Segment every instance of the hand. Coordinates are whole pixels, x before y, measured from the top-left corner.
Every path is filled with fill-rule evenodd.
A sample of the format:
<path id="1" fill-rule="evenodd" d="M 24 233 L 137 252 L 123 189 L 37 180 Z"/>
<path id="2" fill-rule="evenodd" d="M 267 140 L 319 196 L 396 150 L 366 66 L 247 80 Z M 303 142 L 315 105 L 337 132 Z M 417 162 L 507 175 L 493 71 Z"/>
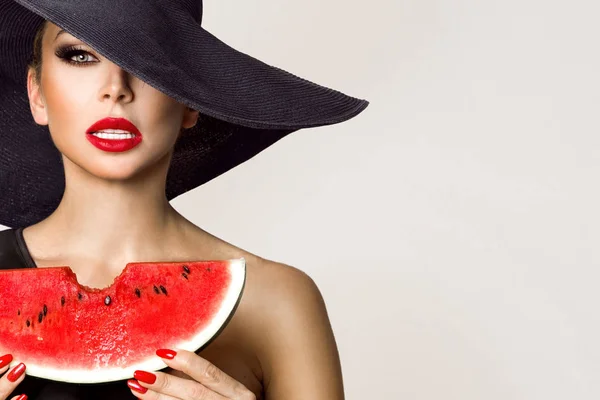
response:
<path id="1" fill-rule="evenodd" d="M 128 385 L 136 397 L 146 400 L 223 400 L 227 399 L 238 400 L 256 400 L 256 396 L 242 384 L 229 376 L 212 364 L 194 353 L 183 350 L 176 352 L 172 350 L 162 349 L 156 352 L 170 368 L 184 372 L 192 379 L 185 379 L 161 372 L 152 373 L 144 371 L 137 371 L 133 374 L 136 379 L 128 380 Z"/>
<path id="2" fill-rule="evenodd" d="M 11 354 L 7 354 L 0 357 L 0 374 L 5 374 L 0 379 L 0 399 L 5 400 L 16 388 L 23 380 L 25 376 L 24 372 L 26 367 L 23 363 L 21 363 L 12 368 L 8 374 L 4 373 L 9 370 L 9 364 L 12 362 L 13 358 Z M 11 400 L 26 400 L 27 396 L 23 394 L 11 398 Z"/>

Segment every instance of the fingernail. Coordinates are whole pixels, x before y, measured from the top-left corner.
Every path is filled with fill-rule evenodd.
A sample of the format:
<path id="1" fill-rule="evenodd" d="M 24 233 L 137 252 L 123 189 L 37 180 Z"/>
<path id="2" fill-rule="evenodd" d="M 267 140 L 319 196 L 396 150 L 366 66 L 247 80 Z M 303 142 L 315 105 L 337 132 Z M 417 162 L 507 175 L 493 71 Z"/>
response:
<path id="1" fill-rule="evenodd" d="M 137 369 L 134 373 L 134 378 L 138 380 L 139 381 L 149 384 L 151 384 L 155 383 L 156 379 L 156 375 L 152 373 L 144 371 L 138 370 Z"/>
<path id="2" fill-rule="evenodd" d="M 175 351 L 168 349 L 160 349 L 156 351 L 156 353 L 159 357 L 169 359 L 173 359 L 176 355 L 177 354 Z"/>
<path id="3" fill-rule="evenodd" d="M 21 377 L 21 376 L 25 371 L 26 367 L 24 363 L 19 363 L 15 368 L 11 370 L 7 376 L 7 378 L 10 382 L 14 382 Z"/>
<path id="4" fill-rule="evenodd" d="M 0 368 L 2 368 L 11 363 L 13 359 L 13 356 L 10 354 L 3 355 L 5 356 L 0 357 Z"/>
<path id="5" fill-rule="evenodd" d="M 133 379 L 131 379 L 127 381 L 128 387 L 142 394 L 146 393 L 148 389 L 140 385 L 138 381 Z"/>
<path id="6" fill-rule="evenodd" d="M 20 395 L 20 396 L 15 399 L 17 400 L 27 400 L 28 396 L 27 398 L 27 395 L 24 394 Z"/>

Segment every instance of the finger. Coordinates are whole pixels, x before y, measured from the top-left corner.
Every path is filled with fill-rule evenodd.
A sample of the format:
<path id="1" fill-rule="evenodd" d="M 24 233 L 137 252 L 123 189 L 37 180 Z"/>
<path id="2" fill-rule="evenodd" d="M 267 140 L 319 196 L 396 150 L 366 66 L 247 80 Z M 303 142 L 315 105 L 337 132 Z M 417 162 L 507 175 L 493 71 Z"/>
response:
<path id="1" fill-rule="evenodd" d="M 169 395 L 163 393 L 159 393 L 151 390 L 141 385 L 137 380 L 133 379 L 127 381 L 128 386 L 133 394 L 139 399 L 150 400 L 182 400 L 182 397 L 173 397 Z"/>
<path id="2" fill-rule="evenodd" d="M 0 358 L 0 375 L 4 374 L 9 368 L 10 363 L 12 362 L 13 358 L 11 354 L 7 354 L 1 357 Z"/>
<path id="3" fill-rule="evenodd" d="M 134 375 L 142 389 L 149 389 L 142 398 L 151 400 L 164 399 L 159 395 L 165 395 L 169 400 L 173 397 L 184 400 L 226 400 L 226 398 L 218 394 L 196 381 L 161 372 L 150 373 L 145 371 L 135 371 Z"/>
<path id="4" fill-rule="evenodd" d="M 157 355 L 162 356 L 164 362 L 171 368 L 182 371 L 188 375 L 193 379 L 209 389 L 223 396 L 228 399 L 251 399 L 255 396 L 245 386 L 222 371 L 205 359 L 192 352 L 181 350 L 177 351 L 162 349 L 157 351 Z"/>
<path id="5" fill-rule="evenodd" d="M 5 399 L 9 396 L 24 379 L 25 377 L 25 364 L 21 363 L 14 366 L 5 374 L 0 378 L 0 398 Z M 4 366 L 0 371 L 5 373 L 9 366 Z M 12 360 L 12 357 L 6 357 L 9 358 Z"/>

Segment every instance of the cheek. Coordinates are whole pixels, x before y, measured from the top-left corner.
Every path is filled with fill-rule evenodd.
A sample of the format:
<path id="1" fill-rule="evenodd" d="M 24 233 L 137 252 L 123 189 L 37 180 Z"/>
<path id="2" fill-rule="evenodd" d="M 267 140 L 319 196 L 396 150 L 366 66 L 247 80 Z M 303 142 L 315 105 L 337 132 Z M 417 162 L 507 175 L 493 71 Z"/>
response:
<path id="1" fill-rule="evenodd" d="M 97 97 L 97 85 L 93 83 L 98 80 L 91 74 L 83 77 L 81 72 L 73 68 L 66 67 L 56 62 L 48 62 L 44 67 L 42 78 L 48 123 L 48 127 L 52 141 L 59 151 L 74 161 L 88 152 L 90 147 L 85 135 L 87 128 L 97 119 L 100 108 Z"/>
<path id="2" fill-rule="evenodd" d="M 51 73 L 45 75 L 49 77 L 43 83 L 44 93 L 49 121 L 49 125 L 58 128 L 62 131 L 66 128 L 70 127 L 67 131 L 73 129 L 79 131 L 87 129 L 85 122 L 89 120 L 90 104 L 94 97 L 90 83 L 83 81 L 74 79 L 63 73 Z"/>
<path id="3" fill-rule="evenodd" d="M 143 127 L 149 130 L 153 139 L 155 138 L 159 142 L 171 145 L 176 141 L 181 126 L 183 115 L 183 106 L 162 94 L 152 98 L 153 101 L 144 102 L 140 115 L 145 116 L 144 120 L 140 122 Z"/>

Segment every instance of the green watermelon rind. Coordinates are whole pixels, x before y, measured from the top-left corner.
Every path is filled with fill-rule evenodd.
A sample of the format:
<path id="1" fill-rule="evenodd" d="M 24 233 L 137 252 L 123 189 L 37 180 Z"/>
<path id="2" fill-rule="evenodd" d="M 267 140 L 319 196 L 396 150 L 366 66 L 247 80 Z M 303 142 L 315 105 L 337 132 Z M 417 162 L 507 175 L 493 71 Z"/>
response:
<path id="1" fill-rule="evenodd" d="M 175 344 L 172 349 L 180 349 L 195 352 L 199 352 L 208 346 L 225 328 L 233 316 L 241 300 L 246 281 L 246 263 L 244 258 L 223 261 L 229 262 L 229 269 L 231 273 L 231 279 L 230 284 L 217 312 L 208 325 L 204 328 L 192 339 Z M 26 364 L 26 374 L 40 378 L 71 383 L 100 383 L 130 379 L 136 370 L 157 371 L 168 367 L 159 356 L 154 355 L 145 360 L 125 368 L 78 369 L 50 368 L 30 363 Z M 11 365 L 16 365 L 21 362 L 16 356 Z"/>

